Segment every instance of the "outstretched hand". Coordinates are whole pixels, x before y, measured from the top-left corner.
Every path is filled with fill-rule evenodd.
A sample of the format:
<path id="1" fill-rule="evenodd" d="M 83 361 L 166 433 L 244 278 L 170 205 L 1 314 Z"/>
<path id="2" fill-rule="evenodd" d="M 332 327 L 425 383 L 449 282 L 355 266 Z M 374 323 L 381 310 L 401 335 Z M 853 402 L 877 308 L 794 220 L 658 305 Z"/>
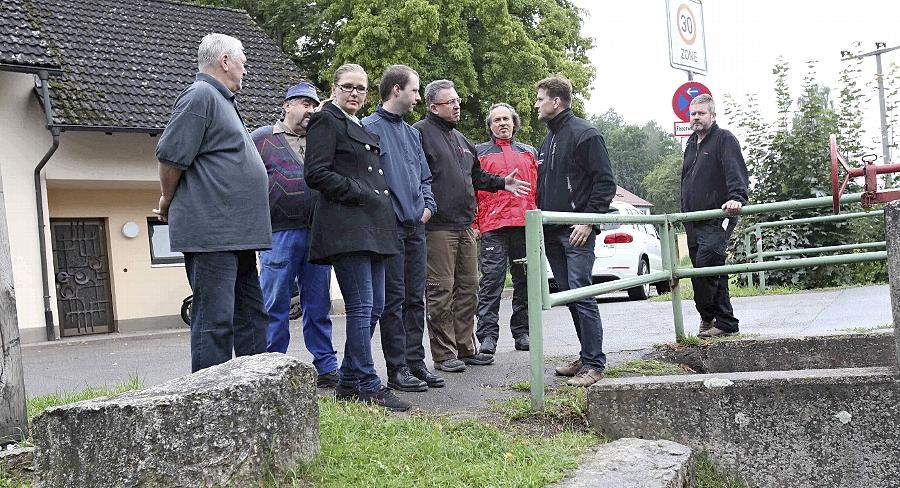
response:
<path id="1" fill-rule="evenodd" d="M 530 193 L 532 188 L 531 184 L 529 182 L 517 179 L 516 176 L 518 172 L 518 168 L 516 168 L 508 175 L 504 179 L 505 184 L 504 189 L 509 192 L 517 196 L 524 196 Z"/>

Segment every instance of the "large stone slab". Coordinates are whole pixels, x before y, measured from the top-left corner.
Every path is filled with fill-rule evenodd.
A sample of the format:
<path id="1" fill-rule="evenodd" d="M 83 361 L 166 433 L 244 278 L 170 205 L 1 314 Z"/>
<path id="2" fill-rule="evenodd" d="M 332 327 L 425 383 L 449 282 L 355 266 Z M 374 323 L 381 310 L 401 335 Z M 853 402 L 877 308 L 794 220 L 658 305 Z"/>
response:
<path id="1" fill-rule="evenodd" d="M 854 369 L 808 370 L 607 379 L 591 387 L 587 393 L 589 423 L 599 433 L 613 439 L 624 437 L 663 438 L 684 444 L 696 450 L 706 450 L 717 467 L 747 479 L 752 486 L 801 488 L 830 486 L 879 488 L 900 486 L 900 378 L 893 368 L 860 368 Z"/>
<path id="2" fill-rule="evenodd" d="M 841 334 L 787 338 L 750 338 L 737 340 L 712 342 L 699 346 L 688 346 L 664 344 L 644 356 L 645 358 L 684 364 L 699 373 L 712 373 L 733 372 L 876 367 L 896 365 L 896 348 L 893 328 L 863 333 Z"/>
<path id="3" fill-rule="evenodd" d="M 552 486 L 556 488 L 694 488 L 696 457 L 689 447 L 668 440 L 648 440 L 632 438 L 624 438 L 600 446 L 588 453 L 585 458 L 571 476 Z"/>
<path id="4" fill-rule="evenodd" d="M 894 323 L 896 364 L 900 365 L 900 201 L 892 201 L 885 206 L 885 233 L 887 257 L 892 313 Z"/>
<path id="5" fill-rule="evenodd" d="M 36 487 L 169 487 L 258 486 L 267 469 L 279 473 L 301 461 L 311 459 L 319 450 L 319 422 L 314 367 L 289 356 L 272 353 L 243 357 L 143 390 L 48 409 L 33 420 L 33 435 L 35 447 Z"/>

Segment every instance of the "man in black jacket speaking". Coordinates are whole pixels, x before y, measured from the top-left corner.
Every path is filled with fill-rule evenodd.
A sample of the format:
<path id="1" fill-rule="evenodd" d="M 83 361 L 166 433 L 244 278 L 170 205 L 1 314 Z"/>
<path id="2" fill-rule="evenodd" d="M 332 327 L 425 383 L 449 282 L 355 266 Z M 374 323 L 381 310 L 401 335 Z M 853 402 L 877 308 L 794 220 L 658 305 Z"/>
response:
<path id="1" fill-rule="evenodd" d="M 681 208 L 683 212 L 717 209 L 722 208 L 729 217 L 693 222 L 685 222 L 690 259 L 695 268 L 724 265 L 727 241 L 737 224 L 737 215 L 743 205 L 747 203 L 748 172 L 736 137 L 729 131 L 719 128 L 715 121 L 715 103 L 710 95 L 704 94 L 693 99 L 690 105 L 690 121 L 693 132 L 686 145 L 681 178 Z M 738 332 L 739 322 L 734 315 L 729 295 L 727 275 L 692 278 L 696 307 L 701 317 L 700 327 L 698 336 L 706 338 L 730 335 Z"/>
<path id="2" fill-rule="evenodd" d="M 538 209 L 549 211 L 592 213 L 606 213 L 615 194 L 616 187 L 605 143 L 597 128 L 585 120 L 575 116 L 570 109 L 572 88 L 568 80 L 559 76 L 552 76 L 536 83 L 537 95 L 535 105 L 539 119 L 546 122 L 549 130 L 538 151 Z M 577 224 L 570 226 L 558 225 L 545 227 L 545 248 L 548 261 L 561 291 L 591 285 L 596 233 L 593 225 Z M 602 350 L 603 330 L 598 306 L 593 296 L 568 304 L 581 346 L 579 359 L 566 366 L 556 368 L 556 374 L 563 376 L 575 376 L 568 381 L 568 385 L 588 387 L 601 379 L 606 366 L 606 357 Z"/>

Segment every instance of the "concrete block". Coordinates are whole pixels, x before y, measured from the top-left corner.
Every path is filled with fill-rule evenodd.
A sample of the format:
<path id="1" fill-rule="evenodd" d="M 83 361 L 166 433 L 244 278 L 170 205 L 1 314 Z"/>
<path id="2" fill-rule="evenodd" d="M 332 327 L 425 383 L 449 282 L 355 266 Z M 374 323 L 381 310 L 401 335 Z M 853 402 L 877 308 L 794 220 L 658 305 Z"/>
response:
<path id="1" fill-rule="evenodd" d="M 277 474 L 301 461 L 311 459 L 319 450 L 319 426 L 315 368 L 287 355 L 271 353 L 242 357 L 150 388 L 48 409 L 33 420 L 33 438 L 35 446 L 36 487 L 170 487 L 257 486 L 268 469 Z"/>
<path id="2" fill-rule="evenodd" d="M 710 453 L 712 461 L 725 471 L 742 476 L 753 486 L 797 488 L 831 486 L 878 488 L 900 486 L 900 378 L 892 368 L 859 368 L 853 369 L 807 370 L 606 379 L 591 387 L 587 393 L 589 423 L 598 433 L 613 439 L 624 437 L 665 438 Z"/>
<path id="3" fill-rule="evenodd" d="M 896 364 L 900 365 L 900 201 L 893 201 L 885 205 L 885 234 L 889 280 L 890 286 L 891 306 L 895 332 L 895 344 Z"/>
<path id="4" fill-rule="evenodd" d="M 700 346 L 678 346 L 662 345 L 643 357 L 650 359 L 685 364 L 698 373 L 706 373 L 816 369 L 855 368 L 889 366 L 896 366 L 896 348 L 893 329 L 868 333 L 841 334 L 788 338 L 767 338 L 714 342 Z"/>
<path id="5" fill-rule="evenodd" d="M 687 446 L 666 440 L 649 440 L 630 438 L 624 438 L 600 446 L 588 453 L 585 458 L 571 476 L 551 486 L 557 488 L 690 488 L 694 486 L 696 460 L 692 450 Z"/>

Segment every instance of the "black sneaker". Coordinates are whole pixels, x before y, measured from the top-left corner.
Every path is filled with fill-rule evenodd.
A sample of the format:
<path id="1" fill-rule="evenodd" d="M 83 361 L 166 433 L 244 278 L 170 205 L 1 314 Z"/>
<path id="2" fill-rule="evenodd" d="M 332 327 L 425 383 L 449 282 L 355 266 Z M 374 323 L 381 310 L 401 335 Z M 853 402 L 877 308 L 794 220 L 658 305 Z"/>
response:
<path id="1" fill-rule="evenodd" d="M 335 398 L 338 400 L 348 401 L 352 401 L 359 400 L 359 392 L 357 387 L 348 387 L 339 384 L 335 386 Z"/>
<path id="2" fill-rule="evenodd" d="M 338 385 L 339 375 L 337 370 L 331 372 L 319 375 L 318 374 L 317 381 L 317 388 L 334 388 Z"/>
<path id="3" fill-rule="evenodd" d="M 391 411 L 403 412 L 409 410 L 411 406 L 410 402 L 403 400 L 398 397 L 389 389 L 382 385 L 379 389 L 373 392 L 360 392 L 360 400 L 365 403 L 369 403 L 381 406 Z"/>
<path id="4" fill-rule="evenodd" d="M 497 343 L 496 339 L 492 337 L 486 337 L 481 343 L 480 348 L 480 352 L 486 354 L 491 355 L 495 354 Z"/>
<path id="5" fill-rule="evenodd" d="M 491 365 L 494 361 L 494 356 L 482 353 L 477 353 L 472 356 L 458 358 L 467 365 Z"/>
<path id="6" fill-rule="evenodd" d="M 524 334 L 515 339 L 515 349 L 521 351 L 528 351 L 530 348 L 530 342 L 528 334 Z"/>

